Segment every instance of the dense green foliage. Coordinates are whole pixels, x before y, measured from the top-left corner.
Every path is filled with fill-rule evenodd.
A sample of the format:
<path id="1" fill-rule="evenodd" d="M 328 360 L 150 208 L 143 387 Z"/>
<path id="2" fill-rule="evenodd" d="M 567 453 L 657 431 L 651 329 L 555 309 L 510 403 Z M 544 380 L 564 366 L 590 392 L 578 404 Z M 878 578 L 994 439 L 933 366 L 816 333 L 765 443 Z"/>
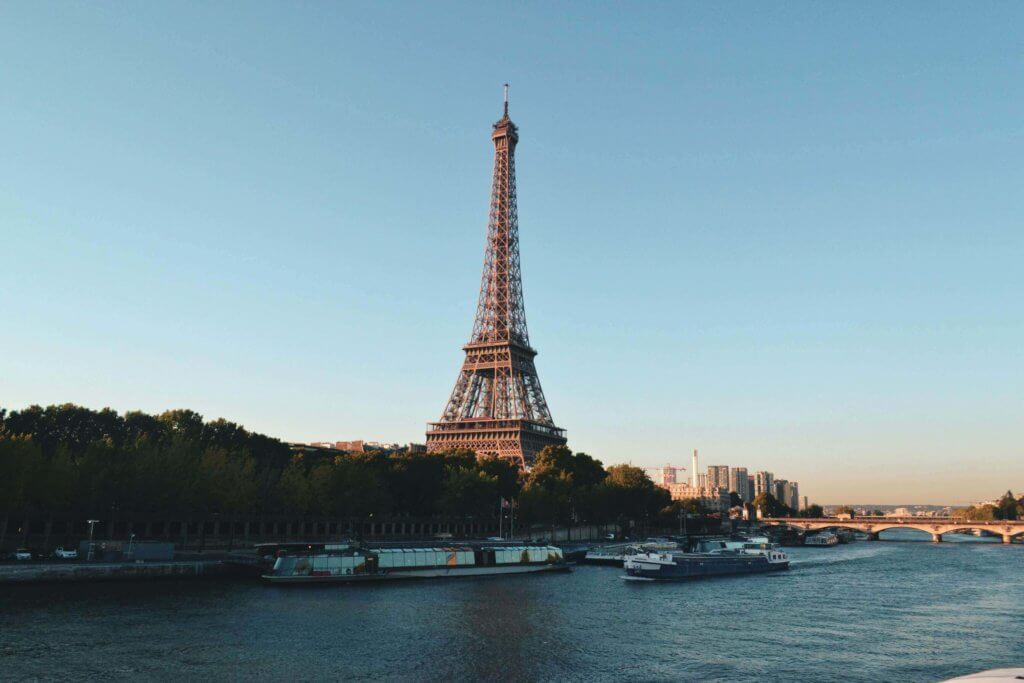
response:
<path id="1" fill-rule="evenodd" d="M 824 512 L 822 506 L 817 504 L 811 504 L 806 509 L 799 511 L 799 516 L 809 518 L 820 518 L 824 517 Z"/>
<path id="2" fill-rule="evenodd" d="M 458 517 L 497 516 L 500 499 L 518 499 L 519 522 L 556 525 L 653 520 L 669 502 L 667 492 L 654 486 L 641 469 L 623 464 L 605 469 L 597 459 L 562 447 L 549 447 L 540 454 L 532 470 L 525 475 L 507 460 L 478 458 L 471 452 L 427 453 L 294 453 L 286 444 L 222 419 L 207 422 L 190 410 L 173 410 L 154 416 L 134 411 L 121 415 L 109 409 L 97 411 L 66 404 L 0 414 L 0 517 L 96 518 L 147 519 L 203 518 L 213 514 L 237 515 L 278 514 L 362 519 L 397 515 Z"/>
<path id="3" fill-rule="evenodd" d="M 44 408 L 37 406 L 8 414 L 0 410 L 0 516 L 43 515 L 50 517 L 106 516 L 112 514 L 143 518 L 152 516 L 203 515 L 214 512 L 243 513 L 271 504 L 276 494 L 277 474 L 292 457 L 287 446 L 266 436 L 249 433 L 238 425 L 224 420 L 205 422 L 200 415 L 188 410 L 167 411 L 157 417 L 134 411 L 122 416 L 109 409 L 95 411 L 69 404 Z"/>
<path id="4" fill-rule="evenodd" d="M 763 492 L 756 496 L 752 504 L 760 512 L 763 517 L 791 517 L 796 516 L 796 512 L 791 508 L 783 504 L 770 494 L 766 492 Z"/>
<path id="5" fill-rule="evenodd" d="M 1008 490 L 995 504 L 985 504 L 969 507 L 955 511 L 954 516 L 976 521 L 1011 520 L 1024 519 L 1024 494 L 1019 498 L 1015 498 L 1012 492 Z"/>

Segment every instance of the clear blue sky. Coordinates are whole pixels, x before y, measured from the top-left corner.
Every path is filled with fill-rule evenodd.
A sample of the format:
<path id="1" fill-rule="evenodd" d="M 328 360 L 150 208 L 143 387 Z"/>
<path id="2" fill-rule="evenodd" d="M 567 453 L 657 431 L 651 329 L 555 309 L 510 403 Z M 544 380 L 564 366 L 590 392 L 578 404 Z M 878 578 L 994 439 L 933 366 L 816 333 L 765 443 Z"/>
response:
<path id="1" fill-rule="evenodd" d="M 964 502 L 1024 487 L 1024 235 L 1024 46 L 1020 3 L 366 3 L 0 3 L 0 296 L 0 406 L 64 402 L 152 411 L 184 406 L 290 440 L 369 439 L 422 442 L 425 423 L 438 417 L 454 381 L 472 323 L 483 251 L 491 165 L 490 124 L 500 116 L 502 82 L 512 83 L 512 117 L 520 127 L 518 186 L 526 307 L 541 379 L 555 419 L 568 430 L 571 446 L 610 462 L 687 464 L 693 447 L 704 461 L 772 470 L 818 502 Z"/>

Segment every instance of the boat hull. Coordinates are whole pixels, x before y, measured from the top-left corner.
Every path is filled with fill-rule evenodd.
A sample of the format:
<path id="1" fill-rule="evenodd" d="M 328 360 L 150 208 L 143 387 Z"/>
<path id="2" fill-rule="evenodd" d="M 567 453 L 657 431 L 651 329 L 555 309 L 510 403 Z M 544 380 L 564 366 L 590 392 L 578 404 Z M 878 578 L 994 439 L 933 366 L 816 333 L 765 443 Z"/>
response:
<path id="1" fill-rule="evenodd" d="M 564 563 L 558 564 L 491 566 L 442 567 L 392 571 L 382 570 L 374 573 L 343 575 L 296 575 L 288 576 L 268 574 L 261 577 L 268 582 L 278 584 L 303 584 L 346 583 L 350 584 L 385 581 L 396 581 L 422 579 L 436 579 L 496 576 L 549 572 L 564 572 L 571 571 L 571 566 Z"/>
<path id="2" fill-rule="evenodd" d="M 737 556 L 729 557 L 709 555 L 678 557 L 672 562 L 646 562 L 642 560 L 634 560 L 626 564 L 626 579 L 636 580 L 675 581 L 725 576 L 766 573 L 787 570 L 790 562 L 769 562 L 766 558 L 757 556 L 749 557 Z"/>
<path id="3" fill-rule="evenodd" d="M 606 566 L 613 566 L 622 567 L 624 560 L 624 556 L 622 555 L 615 556 L 609 555 L 599 555 L 597 556 L 587 555 L 580 561 L 584 564 Z"/>

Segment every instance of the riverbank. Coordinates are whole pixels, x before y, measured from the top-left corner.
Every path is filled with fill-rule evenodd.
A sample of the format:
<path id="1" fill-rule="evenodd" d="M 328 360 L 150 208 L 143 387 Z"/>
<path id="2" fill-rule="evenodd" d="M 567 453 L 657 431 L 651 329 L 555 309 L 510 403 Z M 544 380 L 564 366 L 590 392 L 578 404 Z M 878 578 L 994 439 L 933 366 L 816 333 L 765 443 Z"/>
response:
<path id="1" fill-rule="evenodd" d="M 220 577 L 232 574 L 233 568 L 219 559 L 183 560 L 159 562 L 114 563 L 87 563 L 81 562 L 53 563 L 9 564 L 0 565 L 0 584 L 42 583 L 47 582 L 83 582 L 148 580 L 173 578 Z"/>

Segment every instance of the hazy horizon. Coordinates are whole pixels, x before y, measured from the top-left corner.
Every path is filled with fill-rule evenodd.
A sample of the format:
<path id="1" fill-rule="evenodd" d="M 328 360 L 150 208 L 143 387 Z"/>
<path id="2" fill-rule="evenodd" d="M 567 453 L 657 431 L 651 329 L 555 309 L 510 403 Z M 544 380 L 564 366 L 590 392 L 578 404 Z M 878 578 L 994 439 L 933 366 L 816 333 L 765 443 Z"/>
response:
<path id="1" fill-rule="evenodd" d="M 184 407 L 289 441 L 360 439 L 423 443 L 426 422 L 437 419 L 455 380 L 472 323 L 482 264 L 491 168 L 490 125 L 501 115 L 501 84 L 511 82 L 511 116 L 520 129 L 517 170 L 525 303 L 540 379 L 556 423 L 567 430 L 570 446 L 608 463 L 688 465 L 694 447 L 706 464 L 743 466 L 795 481 L 812 502 L 866 499 L 961 505 L 1024 488 L 1021 436 L 1024 312 L 1022 65 L 1018 31 L 1024 11 L 1020 5 L 665 4 L 575 7 L 540 4 L 232 5 L 36 2 L 0 7 L 1 105 L 0 220 L 7 258 L 0 274 L 6 325 L 0 356 L 0 408 L 69 403 L 152 412 Z"/>

